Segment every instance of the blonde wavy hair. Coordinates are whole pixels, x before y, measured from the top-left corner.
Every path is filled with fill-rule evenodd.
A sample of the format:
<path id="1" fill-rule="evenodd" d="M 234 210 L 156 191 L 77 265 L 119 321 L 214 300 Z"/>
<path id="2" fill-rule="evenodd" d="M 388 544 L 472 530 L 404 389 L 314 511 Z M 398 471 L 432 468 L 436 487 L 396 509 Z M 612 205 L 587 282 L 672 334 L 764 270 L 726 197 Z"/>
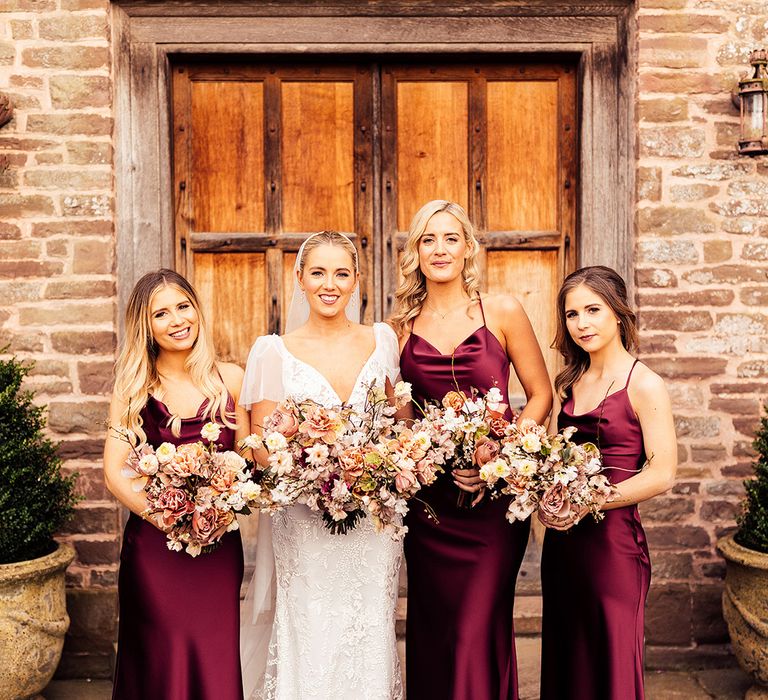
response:
<path id="1" fill-rule="evenodd" d="M 312 250 L 325 245 L 337 246 L 343 248 L 351 257 L 353 261 L 355 272 L 359 270 L 358 265 L 357 250 L 351 240 L 345 235 L 333 230 L 325 230 L 313 234 L 308 237 L 302 245 L 299 252 L 300 257 L 297 262 L 297 266 L 300 274 L 303 274 L 306 260 L 308 255 Z"/>
<path id="2" fill-rule="evenodd" d="M 420 313 L 427 295 L 426 279 L 420 267 L 419 254 L 419 244 L 430 218 L 439 212 L 447 212 L 456 218 L 461 225 L 468 251 L 462 274 L 463 287 L 471 300 L 480 299 L 480 277 L 478 260 L 480 246 L 475 235 L 475 229 L 463 207 L 454 202 L 443 200 L 432 200 L 421 207 L 412 219 L 400 264 L 402 280 L 395 294 L 396 308 L 390 319 L 391 323 L 398 335 L 403 335 L 409 325 Z"/>
<path id="3" fill-rule="evenodd" d="M 228 392 L 217 369 L 211 332 L 206 324 L 196 292 L 184 277 L 169 269 L 161 269 L 144 275 L 136 284 L 129 298 L 126 313 L 125 332 L 121 349 L 115 368 L 115 394 L 126 403 L 126 408 L 120 418 L 120 427 L 126 429 L 140 443 L 146 441 L 146 434 L 143 428 L 140 413 L 146 404 L 150 394 L 161 400 L 164 394 L 156 364 L 159 350 L 151 331 L 151 303 L 157 292 L 167 286 L 175 287 L 190 301 L 198 316 L 198 336 L 187 358 L 185 366 L 194 383 L 208 400 L 210 421 L 219 422 L 231 428 L 236 428 L 234 413 L 226 411 Z M 173 414 L 169 422 L 173 436 L 179 437 L 181 428 L 181 417 Z"/>

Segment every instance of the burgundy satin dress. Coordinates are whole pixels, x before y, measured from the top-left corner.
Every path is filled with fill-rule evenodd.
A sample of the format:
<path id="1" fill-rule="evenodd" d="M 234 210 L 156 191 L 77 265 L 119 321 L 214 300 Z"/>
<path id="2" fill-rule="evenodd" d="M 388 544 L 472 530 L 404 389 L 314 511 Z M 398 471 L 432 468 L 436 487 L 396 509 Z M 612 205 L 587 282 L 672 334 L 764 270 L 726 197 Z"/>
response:
<path id="1" fill-rule="evenodd" d="M 513 615 L 515 584 L 528 539 L 530 521 L 511 524 L 505 518 L 509 498 L 485 499 L 469 511 L 455 507 L 459 491 L 448 474 L 442 474 L 435 483 L 418 494 L 436 511 L 439 524 L 428 518 L 422 504 L 413 501 L 405 521 L 409 529 L 404 544 L 407 565 L 408 597 L 406 637 L 406 683 L 408 700 L 513 700 L 518 697 Z M 424 339 L 412 332 L 402 351 L 400 362 L 402 378 L 412 384 L 414 399 L 438 401 L 457 384 L 467 393 L 474 387 L 482 394 L 497 385 L 508 401 L 509 360 L 503 347 L 486 325 L 483 314 L 483 325 L 468 337 L 449 355 L 444 355 Z"/>
<path id="2" fill-rule="evenodd" d="M 644 608 L 651 577 L 650 561 L 646 539 L 636 505 L 606 511 L 603 521 L 595 522 L 590 515 L 568 531 L 546 530 L 541 565 L 543 605 L 541 700 L 639 700 L 643 699 Z M 605 398 L 597 408 L 585 414 L 573 415 L 573 396 L 567 398 L 558 417 L 558 427 L 576 426 L 574 438 L 576 442 L 593 442 L 600 448 L 607 468 L 606 474 L 613 483 L 621 482 L 636 473 L 646 461 L 641 428 L 627 394 L 631 370 L 625 387 Z"/>
<path id="3" fill-rule="evenodd" d="M 243 696 L 239 652 L 239 595 L 243 572 L 243 552 L 239 531 L 227 532 L 217 550 L 194 558 L 185 553 L 167 550 L 165 534 L 131 512 L 125 528 L 118 583 L 120 611 L 117 658 L 113 694 L 113 700 L 241 700 Z M 168 441 L 176 445 L 198 441 L 203 424 L 210 420 L 202 405 L 196 417 L 183 420 L 180 438 L 173 437 L 168 423 L 171 414 L 163 403 L 151 397 L 141 413 L 148 442 L 155 446 Z M 218 439 L 223 449 L 234 449 L 234 431 L 224 426 Z M 230 396 L 226 410 L 234 411 L 234 403 Z"/>

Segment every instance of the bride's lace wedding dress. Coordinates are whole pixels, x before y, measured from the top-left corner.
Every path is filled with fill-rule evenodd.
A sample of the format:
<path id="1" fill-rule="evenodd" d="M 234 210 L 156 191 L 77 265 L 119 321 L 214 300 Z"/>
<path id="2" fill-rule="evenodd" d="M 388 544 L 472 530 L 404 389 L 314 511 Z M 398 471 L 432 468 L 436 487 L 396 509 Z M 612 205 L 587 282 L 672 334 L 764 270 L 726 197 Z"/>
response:
<path id="1" fill-rule="evenodd" d="M 256 571 L 246 601 L 241 637 L 245 699 L 274 700 L 399 700 L 402 696 L 400 669 L 396 651 L 395 614 L 402 546 L 388 535 L 376 532 L 369 518 L 363 518 L 354 529 L 343 535 L 334 535 L 324 526 L 321 516 L 302 505 L 294 505 L 272 516 L 260 516 Z M 330 408 L 343 402 L 322 374 L 290 353 L 279 336 L 261 336 L 251 349 L 243 390 L 248 405 L 263 400 L 279 401 L 288 396 L 297 399 L 309 398 Z M 383 387 L 387 378 L 394 384 L 398 373 L 398 342 L 393 330 L 385 324 L 374 324 L 376 347 L 360 371 L 347 403 L 362 410 L 368 385 L 374 381 Z"/>

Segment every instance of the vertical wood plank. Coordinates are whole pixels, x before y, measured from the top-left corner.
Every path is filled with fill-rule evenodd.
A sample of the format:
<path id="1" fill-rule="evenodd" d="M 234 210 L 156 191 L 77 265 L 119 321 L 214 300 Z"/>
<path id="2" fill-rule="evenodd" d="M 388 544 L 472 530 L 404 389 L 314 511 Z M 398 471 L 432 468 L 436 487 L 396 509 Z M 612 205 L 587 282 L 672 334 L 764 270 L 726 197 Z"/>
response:
<path id="1" fill-rule="evenodd" d="M 468 83 L 464 81 L 430 81 L 402 80 L 397 83 L 397 230 L 406 230 L 414 213 L 427 201 L 435 199 L 448 199 L 468 208 L 468 120 L 469 104 Z"/>
<path id="2" fill-rule="evenodd" d="M 354 141 L 353 137 L 354 89 L 352 82 L 346 81 L 321 82 L 299 81 L 284 81 L 281 86 L 282 110 L 282 149 L 283 231 L 312 231 L 326 229 L 349 231 L 355 228 L 354 195 Z"/>
<path id="3" fill-rule="evenodd" d="M 558 192 L 558 93 L 556 81 L 516 80 L 512 81 L 489 81 L 487 85 L 488 101 L 488 189 L 487 202 L 488 229 L 507 230 L 558 230 Z"/>
<path id="4" fill-rule="evenodd" d="M 199 80 L 192 83 L 191 92 L 191 182 L 186 183 L 191 195 L 194 230 L 216 232 L 265 231 L 264 180 L 264 94 L 262 82 Z"/>
<path id="5" fill-rule="evenodd" d="M 557 294 L 561 280 L 558 261 L 558 250 L 519 250 L 515 251 L 489 251 L 487 257 L 487 269 L 488 291 L 492 293 L 504 293 L 513 294 L 521 303 L 529 316 L 547 364 L 551 377 L 557 368 L 558 354 L 549 347 L 553 341 L 556 329 L 555 307 Z M 515 396 L 518 401 L 525 399 L 520 382 L 513 376 L 510 381 L 510 397 Z"/>
<path id="6" fill-rule="evenodd" d="M 255 338 L 266 333 L 268 316 L 267 273 L 264 253 L 196 253 L 194 264 L 195 272 L 194 283 L 200 297 L 204 313 L 213 332 L 217 356 L 223 360 L 232 361 L 244 366 L 250 348 Z"/>

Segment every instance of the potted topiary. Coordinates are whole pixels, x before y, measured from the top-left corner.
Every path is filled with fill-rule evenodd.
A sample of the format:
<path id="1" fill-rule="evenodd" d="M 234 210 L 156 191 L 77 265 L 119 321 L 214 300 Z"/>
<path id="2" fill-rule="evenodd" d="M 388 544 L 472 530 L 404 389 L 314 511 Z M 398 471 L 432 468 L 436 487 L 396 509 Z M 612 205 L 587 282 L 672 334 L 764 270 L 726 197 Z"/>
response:
<path id="1" fill-rule="evenodd" d="M 66 612 L 64 571 L 74 557 L 72 546 L 55 542 L 53 535 L 72 514 L 75 501 L 74 478 L 61 476 L 57 446 L 44 436 L 44 408 L 33 404 L 31 392 L 21 390 L 21 383 L 32 367 L 12 358 L 0 361 L 0 660 L 0 699 L 33 697 L 48 684 L 59 662 L 69 619 Z"/>
<path id="2" fill-rule="evenodd" d="M 753 444 L 757 454 L 754 466 L 755 478 L 745 481 L 746 494 L 736 532 L 720 539 L 717 546 L 720 553 L 726 560 L 726 580 L 723 595 L 723 612 L 728 628 L 735 655 L 741 667 L 752 677 L 754 684 L 744 698 L 768 698 L 768 417 L 763 416 Z"/>

